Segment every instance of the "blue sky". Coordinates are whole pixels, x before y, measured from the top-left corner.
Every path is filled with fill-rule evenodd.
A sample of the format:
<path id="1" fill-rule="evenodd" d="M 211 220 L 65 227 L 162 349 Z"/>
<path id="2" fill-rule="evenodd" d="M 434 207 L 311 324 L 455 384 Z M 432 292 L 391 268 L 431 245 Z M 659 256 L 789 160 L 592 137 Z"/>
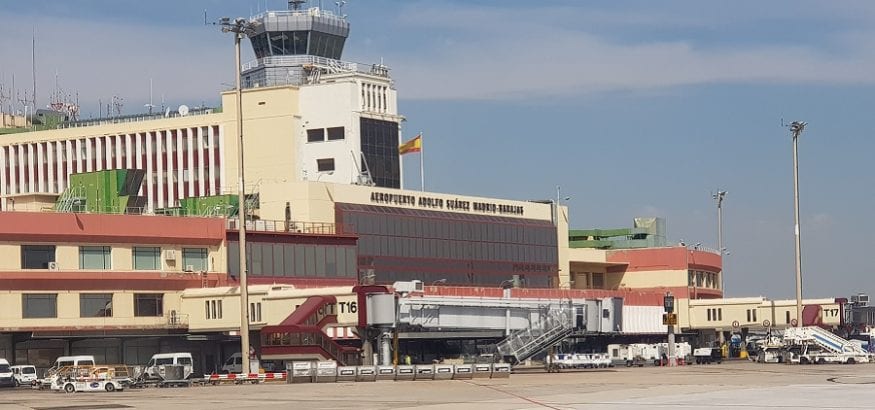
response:
<path id="1" fill-rule="evenodd" d="M 875 101 L 875 3 L 868 1 L 721 1 L 431 1 L 349 0 L 343 10 L 352 23 L 344 60 L 389 65 L 397 86 L 406 137 L 425 132 L 426 188 L 434 191 L 524 199 L 553 198 L 557 184 L 568 197 L 573 227 L 628 227 L 636 216 L 665 216 L 670 240 L 716 247 L 716 205 L 710 194 L 718 188 L 729 191 L 724 204 L 727 287 L 729 296 L 793 297 L 794 291 L 792 140 L 780 121 L 804 120 L 810 123 L 799 144 L 804 290 L 806 297 L 830 297 L 875 291 L 865 257 L 872 244 L 873 204 L 871 156 L 875 126 L 870 120 Z M 56 80 L 67 93 L 78 93 L 86 116 L 115 95 L 125 98 L 125 113 L 139 112 L 149 99 L 149 78 L 154 79 L 154 100 L 172 106 L 218 103 L 218 92 L 233 82 L 231 38 L 202 23 L 205 8 L 209 17 L 249 15 L 265 8 L 265 1 L 202 0 L 130 2 L 87 0 L 68 2 L 35 0 L 4 4 L 0 34 L 0 84 L 30 84 L 30 39 L 36 29 L 38 97 L 46 103 Z M 417 157 L 407 156 L 408 187 L 419 184 Z M 286 1 L 267 0 L 270 9 L 285 8 Z"/>

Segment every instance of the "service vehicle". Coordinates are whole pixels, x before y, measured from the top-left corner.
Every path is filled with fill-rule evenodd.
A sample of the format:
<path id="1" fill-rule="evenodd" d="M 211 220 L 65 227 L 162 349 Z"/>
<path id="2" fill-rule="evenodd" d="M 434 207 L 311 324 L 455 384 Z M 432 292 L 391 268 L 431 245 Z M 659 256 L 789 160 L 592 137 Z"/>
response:
<path id="1" fill-rule="evenodd" d="M 193 371 L 193 358 L 191 353 L 163 353 L 153 355 L 143 371 L 143 376 L 148 379 L 166 379 L 165 370 L 165 366 L 175 365 L 184 367 L 182 378 L 189 379 Z"/>
<path id="2" fill-rule="evenodd" d="M 51 389 L 57 391 L 62 391 L 67 393 L 82 392 L 96 392 L 101 391 L 112 392 L 125 389 L 125 385 L 129 383 L 128 372 L 126 366 L 99 366 L 77 367 L 73 366 L 60 368 L 54 377 L 51 384 Z"/>
<path id="3" fill-rule="evenodd" d="M 703 347 L 695 349 L 693 353 L 694 359 L 696 364 L 707 364 L 714 363 L 721 364 L 723 359 L 721 349 L 714 347 Z"/>
<path id="4" fill-rule="evenodd" d="M 11 366 L 16 387 L 17 386 L 31 386 L 36 382 L 37 378 L 37 374 L 35 366 L 31 365 L 18 365 L 14 366 Z"/>
<path id="5" fill-rule="evenodd" d="M 42 379 L 38 379 L 34 384 L 37 388 L 42 389 L 52 386 L 55 377 L 61 369 L 72 367 L 93 366 L 95 365 L 95 359 L 93 355 L 79 355 L 77 356 L 62 356 L 57 358 L 54 364 L 51 368 L 47 369 Z"/>
<path id="6" fill-rule="evenodd" d="M 9 362 L 5 359 L 0 358 L 0 386 L 5 387 L 11 387 L 15 386 L 15 380 L 13 374 L 13 372 L 10 367 Z"/>

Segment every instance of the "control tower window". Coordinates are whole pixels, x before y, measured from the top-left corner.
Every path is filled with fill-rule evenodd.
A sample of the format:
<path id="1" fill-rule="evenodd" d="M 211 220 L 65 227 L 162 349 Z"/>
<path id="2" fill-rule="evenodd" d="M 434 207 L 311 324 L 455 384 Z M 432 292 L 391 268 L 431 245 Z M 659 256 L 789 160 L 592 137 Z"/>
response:
<path id="1" fill-rule="evenodd" d="M 253 50 L 257 58 L 261 58 L 269 56 L 269 51 L 267 37 L 267 33 L 263 33 L 249 38 L 252 44 Z"/>
<path id="2" fill-rule="evenodd" d="M 272 32 L 268 34 L 270 55 L 278 56 L 279 55 L 292 55 L 307 54 L 308 36 L 308 31 L 283 31 L 279 32 Z M 255 42 L 252 46 L 255 47 Z"/>
<path id="3" fill-rule="evenodd" d="M 341 56 L 345 39 L 343 37 L 324 33 L 312 32 L 310 39 L 310 45 L 309 54 L 319 56 L 335 59 L 339 59 Z"/>

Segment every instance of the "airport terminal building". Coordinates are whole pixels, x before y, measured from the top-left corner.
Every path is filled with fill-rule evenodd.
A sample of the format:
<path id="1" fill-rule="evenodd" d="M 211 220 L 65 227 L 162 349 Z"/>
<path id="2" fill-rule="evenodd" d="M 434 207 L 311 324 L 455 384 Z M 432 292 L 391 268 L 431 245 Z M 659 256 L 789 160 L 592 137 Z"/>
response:
<path id="1" fill-rule="evenodd" d="M 731 330 L 730 320 L 752 309 L 768 308 L 762 300 L 740 301 L 713 320 L 708 299 L 722 297 L 722 260 L 716 252 L 660 242 L 622 248 L 592 245 L 592 235 L 569 229 L 569 209 L 554 203 L 406 190 L 399 148 L 404 139 L 395 87 L 387 67 L 340 61 L 349 26 L 346 18 L 318 8 L 266 12 L 249 20 L 257 59 L 243 66 L 242 100 L 246 197 L 237 199 L 238 163 L 235 93 L 223 92 L 221 109 L 179 107 L 159 114 L 67 122 L 56 128 L 0 136 L 0 303 L 11 308 L 0 311 L 0 357 L 44 367 L 61 354 L 95 354 L 99 361 L 139 362 L 155 353 L 182 349 L 193 352 L 202 371 L 212 371 L 239 348 L 240 317 L 238 203 L 247 203 L 247 260 L 250 298 L 249 311 L 254 348 L 278 358 L 330 358 L 349 363 L 366 358 L 359 350 L 367 340 L 384 338 L 385 328 L 375 337 L 362 319 L 365 292 L 391 291 L 394 283 L 420 281 L 424 286 L 408 295 L 406 312 L 430 312 L 431 322 L 409 315 L 404 337 L 412 340 L 496 341 L 543 318 L 542 306 L 570 301 L 588 332 L 611 334 L 662 335 L 662 298 L 668 290 L 679 298 L 681 329 Z M 474 318 L 493 318 L 487 327 L 477 329 Z M 274 43 L 282 37 L 309 39 L 296 43 Z"/>

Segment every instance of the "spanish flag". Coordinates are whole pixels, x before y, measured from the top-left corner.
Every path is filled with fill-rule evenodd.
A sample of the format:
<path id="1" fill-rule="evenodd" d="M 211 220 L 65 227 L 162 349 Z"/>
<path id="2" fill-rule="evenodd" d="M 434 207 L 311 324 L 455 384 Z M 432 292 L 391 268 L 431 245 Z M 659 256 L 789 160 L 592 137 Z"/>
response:
<path id="1" fill-rule="evenodd" d="M 420 134 L 415 137 L 409 141 L 405 142 L 399 146 L 399 154 L 403 155 L 408 153 L 421 152 L 422 148 L 422 135 Z"/>

